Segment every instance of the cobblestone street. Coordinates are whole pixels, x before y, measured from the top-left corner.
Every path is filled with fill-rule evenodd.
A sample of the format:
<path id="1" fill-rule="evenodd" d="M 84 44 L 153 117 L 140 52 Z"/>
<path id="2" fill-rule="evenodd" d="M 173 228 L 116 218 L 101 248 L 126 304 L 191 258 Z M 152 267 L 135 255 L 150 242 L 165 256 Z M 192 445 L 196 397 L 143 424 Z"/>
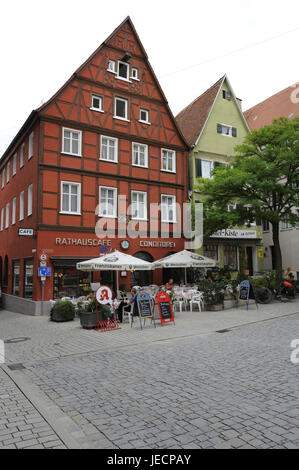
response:
<path id="1" fill-rule="evenodd" d="M 82 330 L 77 320 L 68 324 L 53 324 L 43 317 L 27 317 L 6 312 L 0 312 L 1 338 L 30 337 L 26 342 L 5 345 L 7 360 L 0 370 L 0 448 L 49 447 L 125 449 L 266 448 L 299 448 L 299 366 L 291 363 L 291 341 L 299 336 L 299 300 L 287 304 L 275 304 L 260 307 L 258 313 L 252 305 L 247 313 L 244 309 L 213 313 L 183 312 L 176 315 L 176 324 L 155 329 L 149 324 L 143 332 L 124 324 L 119 331 L 105 333 Z"/>

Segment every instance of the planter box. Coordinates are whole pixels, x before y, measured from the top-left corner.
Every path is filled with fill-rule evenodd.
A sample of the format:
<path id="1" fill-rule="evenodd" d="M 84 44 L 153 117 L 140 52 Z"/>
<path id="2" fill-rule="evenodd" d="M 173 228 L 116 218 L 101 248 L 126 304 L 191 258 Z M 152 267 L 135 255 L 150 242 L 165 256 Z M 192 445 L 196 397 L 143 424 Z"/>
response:
<path id="1" fill-rule="evenodd" d="M 223 310 L 223 307 L 224 309 L 222 302 L 221 304 L 209 305 L 206 306 L 206 310 L 209 311 L 219 311 Z"/>
<path id="2" fill-rule="evenodd" d="M 236 301 L 233 299 L 224 299 L 223 303 L 224 307 L 224 310 L 228 309 L 233 308 L 236 306 Z"/>
<path id="3" fill-rule="evenodd" d="M 97 316 L 96 311 L 92 312 L 81 312 L 80 315 L 80 323 L 83 328 L 88 329 L 92 329 L 96 327 L 97 325 Z"/>
<path id="4" fill-rule="evenodd" d="M 59 310 L 53 309 L 50 316 L 51 320 L 51 321 L 58 322 L 62 322 L 73 321 L 74 319 L 75 314 L 72 315 L 67 318 L 61 314 Z"/>

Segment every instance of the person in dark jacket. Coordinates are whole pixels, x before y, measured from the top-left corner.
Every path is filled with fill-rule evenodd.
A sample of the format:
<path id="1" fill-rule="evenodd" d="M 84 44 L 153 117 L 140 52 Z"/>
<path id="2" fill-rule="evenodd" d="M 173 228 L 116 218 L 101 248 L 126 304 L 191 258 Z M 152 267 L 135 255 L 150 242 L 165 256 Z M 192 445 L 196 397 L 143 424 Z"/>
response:
<path id="1" fill-rule="evenodd" d="M 123 306 L 126 310 L 130 311 L 131 307 L 131 304 L 134 303 L 133 311 L 133 315 L 136 316 L 138 316 L 138 312 L 137 299 L 137 290 L 134 288 L 132 288 L 131 291 L 131 295 L 132 295 L 131 299 L 127 300 L 123 300 L 120 304 L 117 310 L 118 319 L 120 323 L 122 323 L 123 315 Z"/>

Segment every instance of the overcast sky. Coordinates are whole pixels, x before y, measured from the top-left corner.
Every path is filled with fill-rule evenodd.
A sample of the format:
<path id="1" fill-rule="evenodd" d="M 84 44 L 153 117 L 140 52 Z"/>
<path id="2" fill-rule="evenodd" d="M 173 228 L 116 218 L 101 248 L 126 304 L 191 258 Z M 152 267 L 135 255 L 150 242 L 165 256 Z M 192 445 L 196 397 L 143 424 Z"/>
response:
<path id="1" fill-rule="evenodd" d="M 39 0 L 10 0 L 1 2 L 1 26 L 0 31 L 1 63 L 0 155 L 1 156 L 32 110 L 51 97 L 73 73 L 129 14 L 148 55 L 151 64 L 163 89 L 172 111 L 175 115 L 226 73 L 237 96 L 243 100 L 243 111 L 277 92 L 299 81 L 298 53 L 299 35 L 299 0 L 184 0 L 153 0 L 149 2 L 137 0 L 58 0 L 45 1 Z"/>

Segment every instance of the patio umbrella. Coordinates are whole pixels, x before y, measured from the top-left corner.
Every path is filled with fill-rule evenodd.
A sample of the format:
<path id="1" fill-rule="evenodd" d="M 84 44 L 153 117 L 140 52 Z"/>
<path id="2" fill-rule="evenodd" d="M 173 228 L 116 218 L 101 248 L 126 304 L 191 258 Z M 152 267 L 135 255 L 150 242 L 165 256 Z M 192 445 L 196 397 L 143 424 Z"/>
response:
<path id="1" fill-rule="evenodd" d="M 140 259 L 134 256 L 115 250 L 114 252 L 103 255 L 97 258 L 95 258 L 85 261 L 77 263 L 76 268 L 83 271 L 102 271 L 106 270 L 113 271 L 126 271 L 145 270 L 149 270 L 154 269 L 153 264 L 146 261 Z M 117 290 L 119 290 L 118 283 L 118 275 L 117 278 Z"/>
<path id="2" fill-rule="evenodd" d="M 196 267 L 200 268 L 209 267 L 214 267 L 218 265 L 217 261 L 189 251 L 188 250 L 184 250 L 165 257 L 152 263 L 155 268 L 185 268 L 185 283 L 186 281 L 186 268 L 191 267 Z"/>

